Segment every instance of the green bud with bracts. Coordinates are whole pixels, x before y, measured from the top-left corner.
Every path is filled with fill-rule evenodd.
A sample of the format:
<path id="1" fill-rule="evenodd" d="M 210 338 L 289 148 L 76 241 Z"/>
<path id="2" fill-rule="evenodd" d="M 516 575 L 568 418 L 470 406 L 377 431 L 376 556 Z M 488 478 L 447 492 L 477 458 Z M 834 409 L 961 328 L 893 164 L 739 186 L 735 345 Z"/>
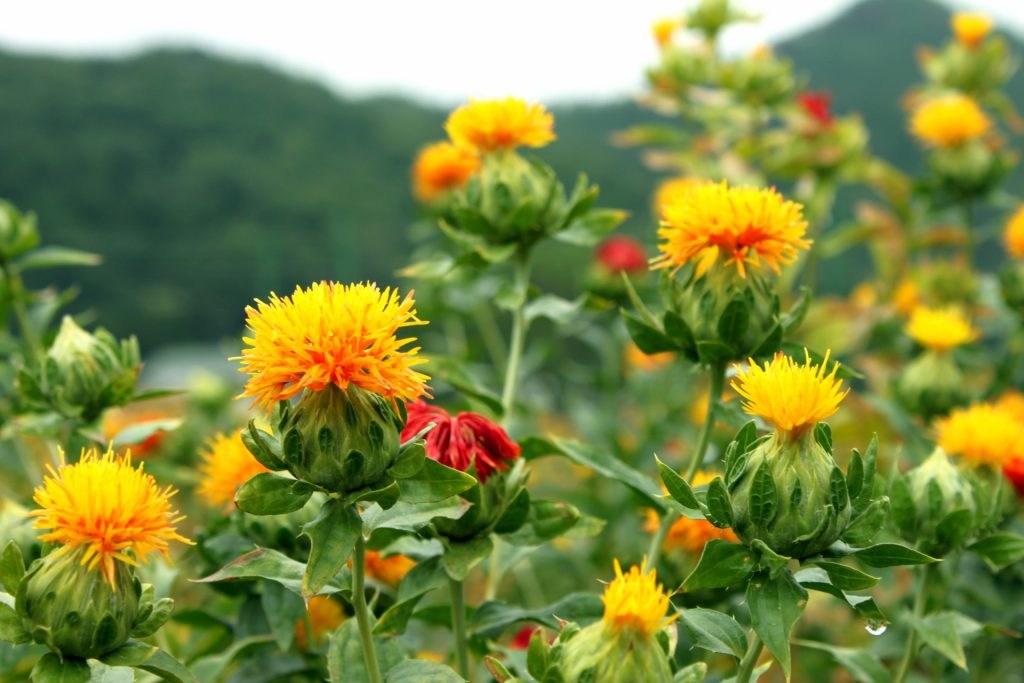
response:
<path id="1" fill-rule="evenodd" d="M 970 398 L 963 375 L 951 354 L 927 350 L 907 365 L 898 379 L 897 394 L 902 404 L 911 412 L 927 419 L 948 413 L 952 409 L 966 404 Z"/>

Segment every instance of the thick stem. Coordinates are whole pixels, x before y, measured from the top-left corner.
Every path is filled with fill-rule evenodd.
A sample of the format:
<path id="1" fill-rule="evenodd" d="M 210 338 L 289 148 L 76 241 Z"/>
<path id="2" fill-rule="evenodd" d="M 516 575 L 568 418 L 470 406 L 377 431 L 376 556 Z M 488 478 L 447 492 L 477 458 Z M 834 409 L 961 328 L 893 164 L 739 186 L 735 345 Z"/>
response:
<path id="1" fill-rule="evenodd" d="M 473 679 L 470 663 L 468 641 L 466 629 L 465 614 L 464 589 L 463 583 L 449 578 L 452 618 L 452 628 L 455 639 L 455 651 L 459 675 L 471 683 Z"/>
<path id="2" fill-rule="evenodd" d="M 531 267 L 531 252 L 528 248 L 517 257 L 513 285 L 520 299 L 513 313 L 513 321 L 502 395 L 502 404 L 503 410 L 502 425 L 507 428 L 511 422 L 518 386 L 519 374 L 528 324 L 525 315 L 525 305 L 528 292 Z"/>
<path id="3" fill-rule="evenodd" d="M 748 648 L 743 658 L 740 663 L 734 683 L 749 683 L 763 647 L 763 644 L 757 633 L 752 631 L 751 638 Z"/>
<path id="4" fill-rule="evenodd" d="M 916 592 L 913 607 L 913 615 L 916 620 L 923 616 L 927 604 L 928 588 L 930 582 L 936 568 L 936 564 L 929 564 L 921 568 L 921 577 L 915 587 Z M 901 683 L 905 680 L 916 657 L 917 645 L 917 631 L 911 626 L 908 634 L 902 658 L 896 673 L 893 679 L 893 683 Z"/>
<path id="5" fill-rule="evenodd" d="M 709 369 L 710 381 L 707 412 L 699 435 L 697 444 L 687 468 L 685 479 L 691 483 L 704 460 L 710 440 L 710 435 L 715 422 L 715 401 L 720 400 L 723 389 L 725 376 L 725 365 L 721 363 L 716 363 Z M 647 555 L 649 565 L 653 567 L 657 562 L 669 530 L 678 517 L 676 513 L 667 511 L 661 519 L 657 531 L 652 539 Z"/>
<path id="6" fill-rule="evenodd" d="M 357 620 L 368 678 L 370 683 L 383 683 L 371 632 L 370 617 L 365 595 L 365 542 L 361 532 L 357 538 L 352 563 L 353 585 L 352 604 Z"/>

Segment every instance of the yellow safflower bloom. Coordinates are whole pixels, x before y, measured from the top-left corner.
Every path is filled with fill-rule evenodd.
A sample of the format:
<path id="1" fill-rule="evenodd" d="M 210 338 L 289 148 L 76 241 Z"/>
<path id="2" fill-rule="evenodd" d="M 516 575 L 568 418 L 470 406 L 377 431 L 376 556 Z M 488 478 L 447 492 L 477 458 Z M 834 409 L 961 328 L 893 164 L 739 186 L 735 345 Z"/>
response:
<path id="1" fill-rule="evenodd" d="M 1014 214 L 1007 223 L 1004 233 L 1004 243 L 1009 254 L 1016 259 L 1024 258 L 1024 204 Z"/>
<path id="2" fill-rule="evenodd" d="M 452 190 L 464 187 L 470 178 L 480 167 L 479 155 L 472 149 L 457 146 L 449 142 L 437 142 L 426 146 L 419 153 L 412 168 L 414 194 L 420 201 L 430 202 L 444 195 Z"/>
<path id="3" fill-rule="evenodd" d="M 638 370 L 645 372 L 652 372 L 671 365 L 676 356 L 675 352 L 663 352 L 651 354 L 644 353 L 635 343 L 629 342 L 626 346 L 624 356 L 626 368 Z"/>
<path id="4" fill-rule="evenodd" d="M 169 500 L 177 493 L 172 487 L 160 488 L 153 477 L 143 472 L 143 466 L 132 467 L 130 452 L 118 457 L 111 449 L 102 454 L 94 448 L 83 452 L 78 463 L 66 464 L 61 451 L 61 466 L 56 470 L 49 466 L 43 484 L 36 488 L 33 499 L 39 507 L 28 514 L 35 519 L 33 528 L 48 531 L 39 536 L 40 541 L 62 545 L 53 556 L 58 556 L 79 548 L 86 549 L 81 560 L 90 569 L 99 568 L 110 585 L 115 585 L 115 562 L 136 566 L 154 551 L 167 556 L 169 541 L 191 542 L 176 532 L 176 525 L 185 518 L 172 508 Z"/>
<path id="5" fill-rule="evenodd" d="M 1011 389 L 1002 393 L 996 400 L 994 405 L 999 409 L 1011 414 L 1015 419 L 1024 424 L 1024 394 L 1016 390 Z"/>
<path id="6" fill-rule="evenodd" d="M 992 122 L 973 99 L 961 94 L 952 93 L 931 98 L 916 108 L 911 118 L 911 131 L 915 137 L 929 145 L 937 147 L 954 147 L 983 136 L 992 126 Z"/>
<path id="7" fill-rule="evenodd" d="M 917 306 L 913 311 L 904 331 L 919 344 L 933 351 L 946 352 L 959 346 L 976 340 L 980 333 L 970 322 L 962 310 L 953 306 L 939 309 L 935 309 L 924 306 Z"/>
<path id="8" fill-rule="evenodd" d="M 473 101 L 456 109 L 449 117 L 445 125 L 445 129 L 453 143 L 485 153 L 516 148 L 522 146 L 543 147 L 555 139 L 553 115 L 540 104 L 531 104 L 519 99 L 509 97 L 501 100 L 491 100 Z"/>
<path id="9" fill-rule="evenodd" d="M 841 380 L 837 379 L 838 362 L 834 364 L 830 373 L 826 374 L 830 353 L 828 352 L 820 365 L 813 364 L 808 353 L 805 349 L 805 363 L 800 365 L 781 353 L 761 366 L 751 359 L 747 369 L 738 368 L 739 375 L 731 384 L 744 400 L 743 408 L 746 413 L 762 417 L 772 423 L 781 434 L 786 434 L 793 438 L 798 437 L 815 425 L 836 413 L 839 405 L 850 391 L 843 389 Z"/>
<path id="10" fill-rule="evenodd" d="M 892 305 L 895 310 L 903 315 L 908 316 L 918 307 L 921 298 L 919 288 L 915 281 L 909 278 L 905 278 L 896 287 L 892 295 Z"/>
<path id="11" fill-rule="evenodd" d="M 657 582 L 656 571 L 652 569 L 648 571 L 645 559 L 639 567 L 633 565 L 628 573 L 623 574 L 620 564 L 616 558 L 614 565 L 616 577 L 606 588 L 602 598 L 604 606 L 603 623 L 615 632 L 628 630 L 643 637 L 649 637 L 672 622 L 678 617 L 678 612 L 667 617 L 670 607 L 669 596 Z"/>
<path id="12" fill-rule="evenodd" d="M 311 627 L 313 642 L 319 642 L 327 635 L 332 632 L 346 619 L 346 615 L 340 603 L 336 600 L 326 595 L 315 595 L 306 604 L 309 623 Z M 309 646 L 306 619 L 301 619 L 296 622 L 295 629 L 296 642 L 302 650 L 307 650 Z"/>
<path id="13" fill-rule="evenodd" d="M 993 22 L 986 14 L 974 12 L 956 12 L 951 19 L 951 26 L 958 42 L 969 48 L 976 48 L 993 28 Z"/>
<path id="14" fill-rule="evenodd" d="M 670 202 L 664 209 L 658 235 L 664 241 L 658 245 L 662 253 L 652 261 L 652 269 L 671 268 L 675 271 L 692 261 L 696 261 L 696 276 L 701 276 L 717 263 L 721 255 L 723 266 L 735 266 L 740 277 L 745 277 L 748 267 L 757 268 L 765 265 L 778 274 L 780 267 L 795 260 L 800 249 L 808 249 L 812 241 L 803 238 L 807 229 L 800 204 L 785 200 L 776 190 L 745 187 L 730 187 L 726 181 L 719 183 L 700 183 Z"/>
<path id="15" fill-rule="evenodd" d="M 379 552 L 370 550 L 365 553 L 365 564 L 367 573 L 374 578 L 390 586 L 397 586 L 404 577 L 416 564 L 414 560 L 402 554 L 395 554 L 385 557 Z"/>
<path id="16" fill-rule="evenodd" d="M 668 17 L 664 17 L 654 22 L 652 26 L 652 34 L 659 47 L 666 47 L 671 41 L 676 31 L 683 26 L 683 22 L 680 18 Z"/>
<path id="17" fill-rule="evenodd" d="M 272 293 L 268 304 L 257 300 L 257 307 L 246 307 L 249 335 L 242 340 L 249 346 L 241 351 L 242 371 L 251 375 L 241 396 L 254 398 L 254 404 L 268 412 L 278 401 L 292 398 L 304 390 L 319 391 L 333 384 L 344 391 L 351 384 L 391 400 L 414 400 L 426 394 L 428 377 L 414 369 L 427 361 L 418 356 L 419 347 L 402 350 L 416 338 L 398 339 L 399 328 L 427 324 L 416 316 L 415 303 L 411 291 L 403 299 L 396 290 L 389 288 L 382 291 L 374 284 L 343 285 L 332 282 L 318 282 L 305 289 L 298 287 L 290 297 L 280 297 Z"/>
<path id="18" fill-rule="evenodd" d="M 203 461 L 199 466 L 200 482 L 196 492 L 211 507 L 231 508 L 238 488 L 257 474 L 271 471 L 255 459 L 243 442 L 240 430 L 231 435 L 217 434 L 210 439 L 200 454 Z"/>
<path id="19" fill-rule="evenodd" d="M 1024 425 L 1009 411 L 989 403 L 979 403 L 966 408 L 957 409 L 937 423 L 938 443 L 947 453 L 958 455 L 974 466 L 988 466 L 996 468 L 1016 457 L 1024 457 Z"/>

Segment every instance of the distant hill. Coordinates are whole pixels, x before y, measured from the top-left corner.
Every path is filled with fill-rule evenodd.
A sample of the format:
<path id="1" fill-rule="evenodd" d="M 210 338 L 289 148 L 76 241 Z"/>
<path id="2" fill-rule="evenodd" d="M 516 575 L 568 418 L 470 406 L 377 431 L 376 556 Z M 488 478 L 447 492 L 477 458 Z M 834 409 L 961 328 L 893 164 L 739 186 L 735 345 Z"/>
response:
<path id="1" fill-rule="evenodd" d="M 100 251 L 106 259 L 102 268 L 68 274 L 84 288 L 79 305 L 95 308 L 104 324 L 118 333 L 137 332 L 145 346 L 234 335 L 242 325 L 242 309 L 254 296 L 323 278 L 393 280 L 393 272 L 409 260 L 408 229 L 416 214 L 408 189 L 408 165 L 420 145 L 441 137 L 445 112 L 395 98 L 346 99 L 313 82 L 292 78 L 271 69 L 194 51 L 157 50 L 126 59 L 68 59 L 0 53 L 0 196 L 39 213 L 46 241 Z M 837 112 L 862 111 L 873 133 L 872 147 L 895 163 L 912 166 L 917 153 L 907 136 L 899 100 L 905 88 L 919 77 L 913 55 L 916 45 L 940 42 L 948 32 L 948 10 L 928 0 L 868 0 L 827 24 L 777 47 L 810 76 L 810 87 L 834 92 Z M 556 108 L 558 142 L 541 153 L 567 181 L 581 168 L 602 186 L 604 204 L 629 209 L 635 216 L 626 229 L 650 236 L 649 198 L 657 176 L 642 166 L 639 150 L 612 147 L 608 140 L 614 131 L 656 117 L 629 102 Z M 551 287 L 564 286 L 565 266 L 544 273 Z M 1024 93 L 1020 76 L 1011 92 Z"/>

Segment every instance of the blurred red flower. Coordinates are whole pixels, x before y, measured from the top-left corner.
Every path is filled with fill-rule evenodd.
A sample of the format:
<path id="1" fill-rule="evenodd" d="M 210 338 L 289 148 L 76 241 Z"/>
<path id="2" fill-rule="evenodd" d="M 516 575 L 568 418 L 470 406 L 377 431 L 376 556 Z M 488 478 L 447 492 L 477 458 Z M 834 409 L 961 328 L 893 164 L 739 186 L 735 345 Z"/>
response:
<path id="1" fill-rule="evenodd" d="M 833 119 L 830 109 L 832 96 L 826 92 L 812 92 L 808 91 L 797 95 L 796 99 L 799 105 L 803 108 L 804 112 L 823 126 L 828 126 L 832 124 Z"/>
<path id="2" fill-rule="evenodd" d="M 616 236 L 606 239 L 599 247 L 596 254 L 598 262 L 606 268 L 614 272 L 624 271 L 629 272 L 645 271 L 648 267 L 647 255 L 641 243 L 633 238 L 625 236 Z"/>

